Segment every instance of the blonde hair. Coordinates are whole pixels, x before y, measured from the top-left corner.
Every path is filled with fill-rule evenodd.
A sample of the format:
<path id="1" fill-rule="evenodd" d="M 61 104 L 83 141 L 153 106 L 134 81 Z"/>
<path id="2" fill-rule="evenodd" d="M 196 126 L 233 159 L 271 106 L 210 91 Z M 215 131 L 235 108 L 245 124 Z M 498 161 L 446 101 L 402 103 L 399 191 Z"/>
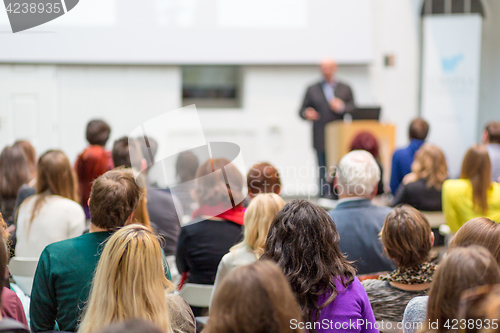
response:
<path id="1" fill-rule="evenodd" d="M 161 249 L 158 240 L 147 227 L 137 224 L 132 224 L 117 231 L 110 237 L 105 246 L 97 267 L 88 302 L 79 328 L 77 333 L 91 333 L 115 322 L 120 322 L 130 319 L 143 319 L 153 322 L 165 332 L 172 332 L 170 310 L 167 304 L 166 293 L 173 290 L 174 286 L 165 276 Z"/>
<path id="2" fill-rule="evenodd" d="M 437 147 L 429 144 L 425 144 L 415 153 L 415 159 L 411 166 L 412 172 L 416 175 L 418 179 L 425 179 L 427 188 L 433 187 L 438 190 L 440 190 L 444 181 L 448 178 L 447 165 L 445 157 L 442 151 Z"/>
<path id="3" fill-rule="evenodd" d="M 277 213 L 284 207 L 285 203 L 281 197 L 273 193 L 258 194 L 250 203 L 250 204 L 245 212 L 244 221 L 245 228 L 243 241 L 230 249 L 230 251 L 244 247 L 250 247 L 254 252 L 258 258 L 264 253 L 264 249 L 269 228 Z"/>

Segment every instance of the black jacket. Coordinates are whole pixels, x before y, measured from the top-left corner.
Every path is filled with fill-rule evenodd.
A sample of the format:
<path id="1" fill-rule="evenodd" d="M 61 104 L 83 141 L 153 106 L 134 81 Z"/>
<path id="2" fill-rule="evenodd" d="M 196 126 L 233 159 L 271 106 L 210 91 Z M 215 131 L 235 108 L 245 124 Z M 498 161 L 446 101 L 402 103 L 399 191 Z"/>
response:
<path id="1" fill-rule="evenodd" d="M 343 119 L 343 114 L 334 113 L 329 104 L 326 98 L 323 90 L 322 81 L 313 85 L 308 88 L 304 99 L 302 107 L 299 112 L 300 117 L 305 119 L 304 112 L 308 107 L 314 108 L 320 115 L 320 119 L 313 123 L 313 145 L 316 150 L 322 152 L 325 150 L 325 141 L 324 128 L 327 123 L 331 121 Z M 350 112 L 355 109 L 353 93 L 350 87 L 342 82 L 338 82 L 335 87 L 334 92 L 334 96 L 344 101 L 345 105 L 345 112 Z"/>

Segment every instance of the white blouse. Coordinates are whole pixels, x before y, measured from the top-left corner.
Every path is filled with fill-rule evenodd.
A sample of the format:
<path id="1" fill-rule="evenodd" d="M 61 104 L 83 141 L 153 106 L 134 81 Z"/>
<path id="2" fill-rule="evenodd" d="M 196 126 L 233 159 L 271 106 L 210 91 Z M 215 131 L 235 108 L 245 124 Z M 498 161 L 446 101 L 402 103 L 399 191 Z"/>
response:
<path id="1" fill-rule="evenodd" d="M 39 257 L 44 248 L 49 244 L 78 236 L 83 233 L 85 226 L 85 214 L 82 207 L 77 203 L 69 199 L 55 195 L 51 195 L 46 197 L 34 219 L 30 222 L 37 195 L 26 199 L 20 207 L 17 222 L 17 242 L 15 250 L 16 256 L 23 257 Z"/>

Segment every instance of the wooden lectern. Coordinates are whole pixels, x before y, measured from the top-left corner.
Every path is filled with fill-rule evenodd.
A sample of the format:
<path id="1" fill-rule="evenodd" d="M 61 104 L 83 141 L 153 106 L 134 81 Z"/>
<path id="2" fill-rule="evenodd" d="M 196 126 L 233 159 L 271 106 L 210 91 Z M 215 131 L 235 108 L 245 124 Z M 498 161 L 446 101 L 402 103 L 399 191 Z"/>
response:
<path id="1" fill-rule="evenodd" d="M 325 150 L 327 162 L 327 166 L 333 166 L 337 165 L 341 158 L 350 151 L 351 144 L 354 138 L 358 133 L 366 131 L 371 133 L 377 138 L 379 146 L 379 156 L 384 169 L 384 184 L 389 184 L 390 179 L 392 155 L 395 147 L 395 126 L 392 124 L 383 124 L 375 120 L 355 120 L 351 122 L 337 121 L 328 123 L 325 127 Z"/>

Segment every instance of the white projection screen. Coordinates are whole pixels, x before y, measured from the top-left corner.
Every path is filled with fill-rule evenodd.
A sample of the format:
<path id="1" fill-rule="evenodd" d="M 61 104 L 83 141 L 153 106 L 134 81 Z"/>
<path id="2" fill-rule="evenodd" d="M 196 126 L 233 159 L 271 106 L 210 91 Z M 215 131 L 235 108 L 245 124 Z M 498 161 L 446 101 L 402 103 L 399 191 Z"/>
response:
<path id="1" fill-rule="evenodd" d="M 0 62 L 27 63 L 144 64 L 311 64 L 326 56 L 334 57 L 339 63 L 364 64 L 371 62 L 373 54 L 372 37 L 372 0 L 140 0 L 80 0 L 76 7 L 59 18 L 34 28 L 16 33 L 12 33 L 5 7 L 0 7 Z"/>

